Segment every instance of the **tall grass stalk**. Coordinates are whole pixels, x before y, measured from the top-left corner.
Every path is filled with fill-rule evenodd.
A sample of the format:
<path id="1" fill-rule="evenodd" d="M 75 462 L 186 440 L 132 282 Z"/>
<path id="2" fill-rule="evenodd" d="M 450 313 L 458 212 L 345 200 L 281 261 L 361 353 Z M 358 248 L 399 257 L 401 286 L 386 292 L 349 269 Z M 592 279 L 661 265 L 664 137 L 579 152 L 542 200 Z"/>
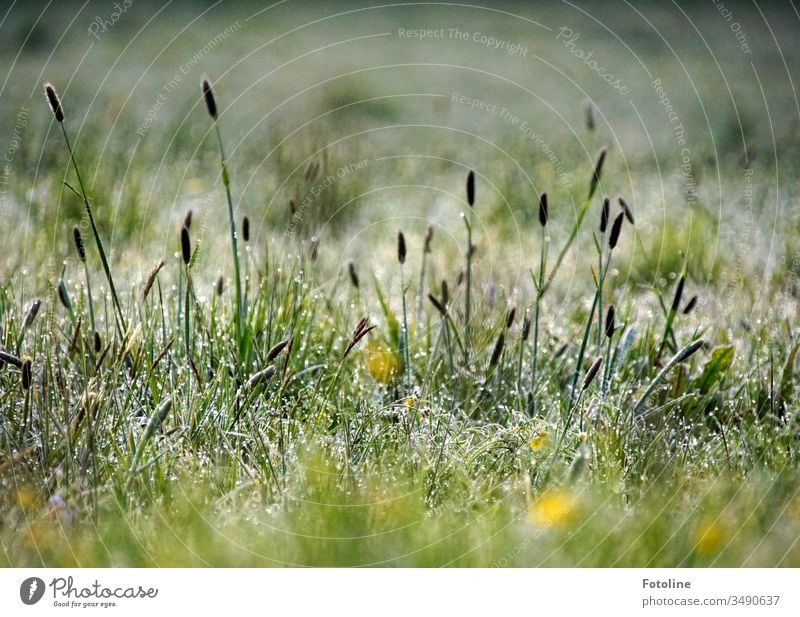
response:
<path id="1" fill-rule="evenodd" d="M 60 126 L 73 168 L 76 174 L 80 191 L 80 196 L 83 201 L 104 271 L 112 297 L 115 310 L 115 319 L 118 332 L 121 339 L 127 331 L 127 326 L 103 245 L 97 228 L 90 203 L 75 155 L 65 127 L 64 116 L 60 101 L 52 85 L 46 82 L 45 87 L 46 97 L 56 119 Z"/>
<path id="2" fill-rule="evenodd" d="M 204 79 L 201 86 L 207 109 L 212 121 L 217 141 L 220 158 L 220 166 L 222 179 L 225 190 L 228 209 L 231 242 L 233 256 L 236 302 L 236 313 L 235 328 L 239 359 L 238 366 L 246 372 L 248 366 L 249 342 L 246 330 L 246 307 L 243 300 L 241 274 L 238 246 L 235 214 L 227 165 L 227 160 L 219 126 L 218 111 L 212 88 L 208 80 Z"/>
<path id="3" fill-rule="evenodd" d="M 606 148 L 602 148 L 599 152 L 597 156 L 588 194 L 583 203 L 582 207 L 566 241 L 558 255 L 550 272 L 540 292 L 543 295 L 549 289 L 560 266 L 568 251 L 578 234 L 600 181 L 607 153 Z"/>
<path id="4" fill-rule="evenodd" d="M 466 186 L 467 200 L 470 209 L 463 216 L 467 232 L 466 269 L 465 321 L 464 332 L 464 353 L 465 363 L 469 361 L 470 345 L 471 311 L 472 263 L 472 259 L 475 247 L 472 242 L 472 228 L 469 217 L 475 201 L 475 176 L 473 171 L 470 171 L 467 178 Z"/>
<path id="5" fill-rule="evenodd" d="M 544 289 L 544 281 L 547 256 L 549 245 L 549 237 L 547 233 L 547 223 L 549 218 L 548 199 L 546 192 L 541 194 L 539 202 L 539 219 L 541 231 L 540 252 L 540 258 L 538 280 L 534 280 L 536 291 L 535 303 L 534 307 L 532 357 L 531 366 L 531 390 L 529 415 L 533 417 L 536 413 L 536 401 L 538 381 L 538 357 L 540 313 L 541 301 Z"/>

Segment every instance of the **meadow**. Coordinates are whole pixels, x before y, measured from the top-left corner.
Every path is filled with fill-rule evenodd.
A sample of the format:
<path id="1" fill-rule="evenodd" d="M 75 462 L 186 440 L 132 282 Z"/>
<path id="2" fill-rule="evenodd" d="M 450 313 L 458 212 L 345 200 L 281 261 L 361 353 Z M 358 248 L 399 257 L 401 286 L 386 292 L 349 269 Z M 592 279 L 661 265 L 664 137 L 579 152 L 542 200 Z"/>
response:
<path id="1" fill-rule="evenodd" d="M 797 352 L 800 110 L 794 87 L 800 64 L 795 6 L 708 3 L 444 5 L 306 4 L 92 4 L 12 7 L 1 17 L 0 144 L 0 220 L 6 243 L 0 263 L 0 566 L 32 566 L 600 566 L 800 566 L 800 492 Z"/>

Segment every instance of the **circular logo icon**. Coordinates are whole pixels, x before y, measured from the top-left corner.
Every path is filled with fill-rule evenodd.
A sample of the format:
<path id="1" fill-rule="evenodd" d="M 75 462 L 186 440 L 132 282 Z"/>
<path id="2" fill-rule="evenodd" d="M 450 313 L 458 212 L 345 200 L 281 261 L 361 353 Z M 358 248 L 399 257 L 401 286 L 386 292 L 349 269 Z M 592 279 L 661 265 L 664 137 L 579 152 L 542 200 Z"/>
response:
<path id="1" fill-rule="evenodd" d="M 40 601 L 44 594 L 45 590 L 45 583 L 41 578 L 35 577 L 31 577 L 24 580 L 20 586 L 20 597 L 22 602 L 27 605 L 33 605 Z"/>

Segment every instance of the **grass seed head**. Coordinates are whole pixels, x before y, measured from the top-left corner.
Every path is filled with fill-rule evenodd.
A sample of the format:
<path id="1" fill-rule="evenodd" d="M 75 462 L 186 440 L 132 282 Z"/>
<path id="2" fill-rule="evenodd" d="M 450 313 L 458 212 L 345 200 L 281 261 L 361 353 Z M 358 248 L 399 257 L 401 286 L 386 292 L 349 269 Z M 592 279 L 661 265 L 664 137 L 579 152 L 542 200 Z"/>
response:
<path id="1" fill-rule="evenodd" d="M 468 174 L 466 184 L 467 201 L 469 206 L 472 207 L 474 206 L 475 198 L 475 176 L 472 170 Z"/>
<path id="2" fill-rule="evenodd" d="M 540 196 L 539 203 L 539 221 L 541 226 L 543 227 L 547 225 L 549 213 L 548 210 L 548 200 L 547 193 L 543 192 Z"/>
<path id="3" fill-rule="evenodd" d="M 182 258 L 185 264 L 188 266 L 191 260 L 191 244 L 190 240 L 189 231 L 186 227 L 182 227 L 180 237 Z"/>
<path id="4" fill-rule="evenodd" d="M 685 307 L 683 311 L 684 314 L 687 315 L 694 309 L 697 303 L 698 299 L 697 293 L 690 298 Z"/>
<path id="5" fill-rule="evenodd" d="M 441 290 L 442 304 L 445 306 L 449 303 L 449 287 L 447 281 L 443 279 L 441 283 Z"/>
<path id="6" fill-rule="evenodd" d="M 635 225 L 635 220 L 632 211 L 624 199 L 620 196 L 618 199 L 619 204 L 626 217 L 631 225 Z"/>
<path id="7" fill-rule="evenodd" d="M 620 235 L 624 218 L 624 213 L 620 212 L 615 219 L 613 223 L 609 239 L 609 247 L 613 250 L 616 246 L 618 242 Z"/>
<path id="8" fill-rule="evenodd" d="M 355 346 L 371 331 L 377 326 L 369 324 L 368 318 L 362 318 L 357 325 L 355 329 L 348 345 L 341 359 L 342 363 L 345 360 Z"/>
<path id="9" fill-rule="evenodd" d="M 605 233 L 607 228 L 608 223 L 610 214 L 610 202 L 608 198 L 605 198 L 602 205 L 601 212 L 601 216 L 599 229 L 601 233 Z"/>
<path id="10" fill-rule="evenodd" d="M 425 237 L 424 246 L 424 253 L 431 253 L 431 244 L 433 237 L 433 226 L 428 225 L 427 232 Z"/>
<path id="11" fill-rule="evenodd" d="M 594 132 L 596 126 L 595 122 L 594 113 L 594 105 L 589 101 L 585 105 L 586 123 L 586 127 L 589 132 Z"/>
<path id="12" fill-rule="evenodd" d="M 508 311 L 506 319 L 506 329 L 510 329 L 511 328 L 513 324 L 515 319 L 516 309 L 517 308 L 513 307 Z"/>
<path id="13" fill-rule="evenodd" d="M 218 297 L 223 295 L 222 294 L 224 289 L 224 280 L 222 276 L 219 276 L 215 288 L 215 292 Z"/>
<path id="14" fill-rule="evenodd" d="M 315 262 L 318 258 L 318 255 L 320 240 L 318 237 L 312 237 L 310 247 L 310 259 Z"/>
<path id="15" fill-rule="evenodd" d="M 398 234 L 398 260 L 401 265 L 405 263 L 406 259 L 406 244 L 404 235 L 401 230 Z"/>
<path id="16" fill-rule="evenodd" d="M 216 120 L 217 118 L 217 106 L 211 85 L 208 79 L 203 79 L 201 88 L 209 115 Z"/>
<path id="17" fill-rule="evenodd" d="M 99 353 L 101 351 L 102 347 L 102 341 L 99 332 L 95 331 L 93 337 L 93 344 L 95 353 Z"/>
<path id="18" fill-rule="evenodd" d="M 29 308 L 24 321 L 24 328 L 26 329 L 30 327 L 33 323 L 38 313 L 41 306 L 41 299 L 35 299 Z"/>
<path id="19" fill-rule="evenodd" d="M 430 301 L 441 315 L 442 317 L 446 317 L 447 311 L 445 305 L 440 302 L 431 292 L 428 295 L 429 302 Z"/>
<path id="20" fill-rule="evenodd" d="M 85 245 L 83 240 L 82 235 L 78 226 L 73 226 L 73 238 L 79 258 L 82 262 L 86 262 L 86 256 Z"/>
<path id="21" fill-rule="evenodd" d="M 31 388 L 32 382 L 32 362 L 30 358 L 27 357 L 22 359 L 21 375 L 22 373 L 22 385 L 23 389 L 27 391 Z"/>
<path id="22" fill-rule="evenodd" d="M 249 217 L 245 215 L 242 222 L 242 237 L 245 242 L 249 242 L 250 238 L 250 224 Z"/>
<path id="23" fill-rule="evenodd" d="M 145 300 L 150 292 L 158 274 L 161 269 L 165 264 L 165 260 L 161 260 L 150 272 L 147 279 L 146 283 L 143 289 L 142 296 L 142 300 Z"/>
<path id="24" fill-rule="evenodd" d="M 72 305 L 67 288 L 62 278 L 58 283 L 57 291 L 60 303 L 64 306 L 65 309 L 70 310 L 72 309 Z"/>
<path id="25" fill-rule="evenodd" d="M 183 226 L 190 230 L 191 228 L 193 217 L 193 212 L 190 208 L 186 214 L 184 220 Z"/>
<path id="26" fill-rule="evenodd" d="M 248 380 L 246 386 L 246 390 L 251 390 L 258 385 L 267 381 L 275 375 L 277 368 L 273 365 L 269 365 L 264 369 L 252 375 Z"/>
<path id="27" fill-rule="evenodd" d="M 490 359 L 489 366 L 492 367 L 496 366 L 499 362 L 504 348 L 505 342 L 505 333 L 501 332 L 496 342 L 492 355 Z"/>
<path id="28" fill-rule="evenodd" d="M 608 338 L 612 337 L 614 333 L 616 328 L 615 323 L 615 308 L 613 304 L 608 307 L 605 324 L 605 333 Z"/>
<path id="29" fill-rule="evenodd" d="M 351 260 L 348 264 L 348 271 L 351 282 L 353 286 L 357 289 L 359 289 L 359 279 L 354 264 Z"/>
<path id="30" fill-rule="evenodd" d="M 280 353 L 292 343 L 292 338 L 290 337 L 279 342 L 271 348 L 267 354 L 266 361 L 270 362 L 276 358 Z"/>
<path id="31" fill-rule="evenodd" d="M 588 198 L 591 199 L 594 195 L 601 178 L 604 164 L 606 158 L 607 152 L 606 148 L 604 146 L 598 153 L 590 185 Z"/>
<path id="32" fill-rule="evenodd" d="M 18 368 L 22 368 L 22 362 L 19 358 L 8 352 L 0 348 L 0 367 L 5 363 L 7 363 Z"/>
<path id="33" fill-rule="evenodd" d="M 44 84 L 45 94 L 49 105 L 56 119 L 60 123 L 62 123 L 64 119 L 63 111 L 60 99 L 53 86 L 48 82 Z"/>
<path id="34" fill-rule="evenodd" d="M 603 362 L 603 356 L 598 356 L 593 362 L 587 371 L 587 372 L 582 385 L 582 391 L 585 391 L 589 387 L 596 377 Z"/>
<path id="35" fill-rule="evenodd" d="M 530 316 L 526 314 L 523 320 L 521 336 L 523 342 L 527 341 L 530 332 L 531 322 Z"/>
<path id="36" fill-rule="evenodd" d="M 671 307 L 671 312 L 677 312 L 680 306 L 684 289 L 685 283 L 685 275 L 681 275 L 675 290 Z"/>

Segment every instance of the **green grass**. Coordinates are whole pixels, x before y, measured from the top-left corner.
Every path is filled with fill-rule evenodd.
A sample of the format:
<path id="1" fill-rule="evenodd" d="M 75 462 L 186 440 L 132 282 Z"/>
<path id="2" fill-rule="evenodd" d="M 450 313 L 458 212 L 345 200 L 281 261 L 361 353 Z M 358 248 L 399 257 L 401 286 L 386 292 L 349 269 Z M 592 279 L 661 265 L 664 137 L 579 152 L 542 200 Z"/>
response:
<path id="1" fill-rule="evenodd" d="M 697 204 L 686 204 L 671 135 L 649 85 L 629 59 L 619 59 L 650 134 L 639 134 L 612 94 L 597 89 L 598 108 L 609 118 L 590 133 L 583 125 L 584 96 L 553 86 L 551 102 L 570 117 L 578 138 L 532 101 L 515 104 L 525 119 L 543 118 L 541 130 L 565 169 L 566 185 L 537 148 L 500 120 L 479 112 L 396 98 L 397 75 L 407 70 L 409 91 L 446 95 L 456 91 L 514 103 L 513 89 L 469 76 L 388 68 L 361 83 L 344 76 L 262 121 L 269 109 L 319 77 L 319 58 L 250 91 L 245 71 L 222 76 L 217 54 L 208 59 L 225 147 L 221 172 L 216 129 L 203 108 L 199 71 L 172 95 L 145 139 L 136 132 L 164 81 L 199 46 L 241 15 L 223 14 L 182 36 L 123 105 L 132 69 L 114 70 L 106 85 L 88 77 L 66 87 L 70 67 L 97 72 L 101 52 L 80 64 L 82 45 L 68 41 L 46 76 L 60 91 L 83 193 L 72 162 L 40 94 L 2 93 L 3 114 L 27 105 L 30 115 L 4 201 L 4 219 L 24 232 L 8 237 L 0 272 L 0 464 L 0 566 L 800 566 L 800 486 L 794 237 L 797 137 L 779 127 L 777 152 L 771 155 L 756 96 L 744 83 L 739 104 L 752 143 L 758 144 L 751 219 L 741 215 L 743 172 L 727 115 L 714 159 L 685 84 L 671 89 L 697 136 L 693 149 L 699 184 Z M 625 221 L 609 262 L 608 235 L 597 230 L 603 196 L 611 197 L 613 222 L 618 193 L 635 207 L 636 224 Z M 485 22 L 575 72 L 568 52 L 495 15 Z M 617 27 L 665 77 L 677 70 L 629 15 Z M 567 18 L 605 58 L 617 49 L 596 24 L 545 8 L 539 17 L 554 29 Z M 419 62 L 431 51 L 488 63 L 484 49 L 406 48 L 393 39 L 378 60 L 402 51 Z M 246 28 L 216 53 L 242 58 L 264 36 Z M 137 58 L 170 40 L 173 25 L 167 21 L 126 52 Z M 714 66 L 690 63 L 703 99 L 716 95 Z M 324 70 L 335 76 L 361 66 L 366 55 L 335 54 Z M 314 38 L 308 35 L 260 58 L 267 64 L 286 60 Z M 597 321 L 597 304 L 615 306 L 617 330 L 607 339 Z M 375 33 L 396 28 L 398 15 L 357 16 Z M 41 50 L 29 44 L 14 71 L 44 67 Z M 181 224 L 192 208 L 191 261 L 181 259 Z M 610 146 L 597 191 L 587 199 L 597 152 Z M 85 223 L 86 270 L 74 248 L 72 227 Z M 470 168 L 476 173 L 476 204 L 469 208 L 463 184 Z M 304 19 L 301 13 L 276 13 L 276 33 Z M 778 77 L 764 73 L 768 93 L 786 105 Z M 775 224 L 775 173 L 781 180 L 783 223 Z M 537 219 L 540 192 L 550 196 L 547 225 Z M 476 252 L 466 267 L 464 211 Z M 440 8 L 401 14 L 433 24 Z M 250 219 L 250 242 L 234 234 L 244 215 Z M 676 283 L 686 273 L 682 302 L 672 311 Z M 402 231 L 408 256 L 398 265 L 398 231 Z M 592 381 L 585 374 L 598 356 L 604 362 Z M 135 24 L 119 23 L 118 36 L 133 36 Z M 347 264 L 353 260 L 361 283 L 351 285 Z M 524 79 L 521 66 L 509 60 L 509 74 Z M 681 27 L 667 20 L 663 32 L 674 37 Z M 688 315 L 682 311 L 694 293 L 700 300 Z M 37 316 L 26 318 L 36 298 L 43 300 Z M 14 14 L 10 26 L 24 31 L 24 19 Z M 465 134 L 492 137 L 498 149 Z M 362 338 L 361 319 L 376 327 Z M 711 41 L 724 49 L 724 31 Z M 544 72 L 544 86 L 559 80 Z M 598 85 L 581 73 L 589 91 Z"/>

